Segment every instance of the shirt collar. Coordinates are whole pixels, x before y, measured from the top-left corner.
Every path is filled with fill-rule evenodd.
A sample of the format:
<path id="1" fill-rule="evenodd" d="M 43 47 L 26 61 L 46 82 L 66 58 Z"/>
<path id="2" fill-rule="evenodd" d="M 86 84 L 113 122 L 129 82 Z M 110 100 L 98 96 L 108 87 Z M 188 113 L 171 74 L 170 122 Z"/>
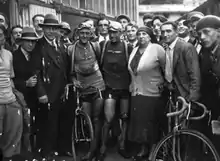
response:
<path id="1" fill-rule="evenodd" d="M 31 55 L 25 50 L 21 47 L 21 50 L 27 60 L 29 59 L 29 55 Z"/>
<path id="2" fill-rule="evenodd" d="M 44 37 L 49 44 L 53 46 L 53 43 L 55 43 L 55 39 L 54 38 L 51 42 L 44 34 Z"/>
<path id="3" fill-rule="evenodd" d="M 169 47 L 171 50 L 174 49 L 175 46 L 177 42 L 178 38 L 178 36 L 169 46 Z"/>
<path id="4" fill-rule="evenodd" d="M 182 39 L 186 42 L 188 42 L 190 40 L 190 36 L 186 36 L 186 37 Z"/>

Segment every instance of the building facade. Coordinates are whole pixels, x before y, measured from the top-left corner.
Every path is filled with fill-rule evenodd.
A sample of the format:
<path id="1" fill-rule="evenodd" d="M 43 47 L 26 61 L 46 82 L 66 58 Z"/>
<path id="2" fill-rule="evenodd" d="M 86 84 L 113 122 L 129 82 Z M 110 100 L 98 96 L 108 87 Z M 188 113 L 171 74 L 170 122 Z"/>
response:
<path id="1" fill-rule="evenodd" d="M 170 20 L 176 20 L 180 17 L 196 8 L 198 6 L 205 2 L 207 0 L 140 0 L 139 7 L 139 19 L 138 21 L 139 25 L 143 25 L 142 18 L 143 20 L 143 15 L 146 13 L 161 14 L 168 18 Z"/>
<path id="2" fill-rule="evenodd" d="M 111 19 L 113 19 L 120 14 L 124 14 L 130 17 L 132 20 L 137 21 L 138 17 L 137 6 L 138 8 L 138 0 L 0 0 L 0 11 L 4 12 L 9 18 L 10 22 L 10 26 L 19 24 L 23 26 L 32 25 L 32 19 L 33 15 L 38 14 L 43 14 L 52 13 L 57 15 L 60 21 L 67 21 L 71 26 L 73 28 L 85 19 L 90 18 L 96 20 L 100 18 L 101 16 L 105 16 Z"/>

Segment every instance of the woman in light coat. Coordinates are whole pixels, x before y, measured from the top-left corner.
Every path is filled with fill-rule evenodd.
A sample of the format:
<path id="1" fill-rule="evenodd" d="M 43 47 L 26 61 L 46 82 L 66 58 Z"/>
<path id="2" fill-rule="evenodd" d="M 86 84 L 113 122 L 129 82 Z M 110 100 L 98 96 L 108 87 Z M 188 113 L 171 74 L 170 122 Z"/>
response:
<path id="1" fill-rule="evenodd" d="M 151 149 L 158 139 L 158 118 L 163 111 L 163 102 L 161 98 L 161 87 L 163 86 L 164 80 L 163 72 L 165 67 L 165 52 L 162 46 L 152 42 L 156 41 L 155 40 L 153 33 L 151 29 L 147 27 L 140 27 L 137 32 L 138 46 L 134 48 L 130 56 L 128 66 L 132 79 L 130 87 L 130 91 L 132 96 L 131 99 L 130 123 L 128 133 L 128 139 L 133 142 L 140 144 L 141 148 L 140 152 L 134 158 L 134 160 L 141 160 L 149 155 Z"/>

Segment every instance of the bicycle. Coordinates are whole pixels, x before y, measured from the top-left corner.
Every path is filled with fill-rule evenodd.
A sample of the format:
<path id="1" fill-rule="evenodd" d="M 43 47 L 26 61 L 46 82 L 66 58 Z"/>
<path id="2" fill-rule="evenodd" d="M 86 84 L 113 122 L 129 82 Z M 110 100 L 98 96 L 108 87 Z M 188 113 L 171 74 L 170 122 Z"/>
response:
<path id="1" fill-rule="evenodd" d="M 210 113 L 203 104 L 196 102 L 192 102 L 203 109 L 203 114 L 200 116 L 192 117 L 190 116 L 191 108 L 192 103 L 187 103 L 183 97 L 178 97 L 175 107 L 174 112 L 167 113 L 167 117 L 174 117 L 174 126 L 171 131 L 168 135 L 161 139 L 152 152 L 150 159 L 152 161 L 220 161 L 219 155 L 216 150 L 214 146 L 211 142 L 206 136 L 199 132 L 195 130 L 185 128 L 182 124 L 186 121 L 193 120 L 199 120 L 203 118 Z M 179 106 L 180 104 L 182 107 L 179 111 Z"/>
<path id="2" fill-rule="evenodd" d="M 76 95 L 76 104 L 75 115 L 73 124 L 72 129 L 72 148 L 73 160 L 76 161 L 76 144 L 78 144 L 82 142 L 85 142 L 89 144 L 90 146 L 90 144 L 94 138 L 94 134 L 93 127 L 90 116 L 85 112 L 83 111 L 81 99 L 80 99 L 82 95 L 81 95 L 80 91 L 82 90 L 91 89 L 96 89 L 100 96 L 101 98 L 101 91 L 98 89 L 92 86 L 82 87 L 77 87 L 73 84 L 67 84 L 65 88 L 65 94 L 66 98 L 64 99 L 68 99 L 69 92 L 69 88 L 72 87 L 73 87 L 73 91 Z"/>

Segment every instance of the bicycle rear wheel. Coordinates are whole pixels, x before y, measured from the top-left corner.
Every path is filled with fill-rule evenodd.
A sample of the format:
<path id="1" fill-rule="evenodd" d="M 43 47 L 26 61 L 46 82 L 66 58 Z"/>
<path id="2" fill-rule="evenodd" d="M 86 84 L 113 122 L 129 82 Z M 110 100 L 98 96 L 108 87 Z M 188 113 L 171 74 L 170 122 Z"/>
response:
<path id="1" fill-rule="evenodd" d="M 81 152 L 86 153 L 88 153 L 84 151 L 88 151 L 89 148 L 91 143 L 94 138 L 94 133 L 92 123 L 90 118 L 87 113 L 86 113 L 83 111 L 79 111 L 79 112 L 75 117 L 74 123 L 72 129 L 72 146 L 73 154 L 74 152 L 75 156 L 78 154 L 76 154 L 78 150 Z M 76 149 L 77 147 L 77 151 Z M 85 144 L 82 144 L 83 143 Z"/>
<path id="2" fill-rule="evenodd" d="M 152 159 L 151 161 L 219 161 L 220 159 L 218 154 L 214 146 L 206 136 L 197 131 L 191 130 L 179 130 L 179 131 L 175 133 L 171 133 L 166 136 L 160 141 L 156 147 L 153 152 Z"/>

